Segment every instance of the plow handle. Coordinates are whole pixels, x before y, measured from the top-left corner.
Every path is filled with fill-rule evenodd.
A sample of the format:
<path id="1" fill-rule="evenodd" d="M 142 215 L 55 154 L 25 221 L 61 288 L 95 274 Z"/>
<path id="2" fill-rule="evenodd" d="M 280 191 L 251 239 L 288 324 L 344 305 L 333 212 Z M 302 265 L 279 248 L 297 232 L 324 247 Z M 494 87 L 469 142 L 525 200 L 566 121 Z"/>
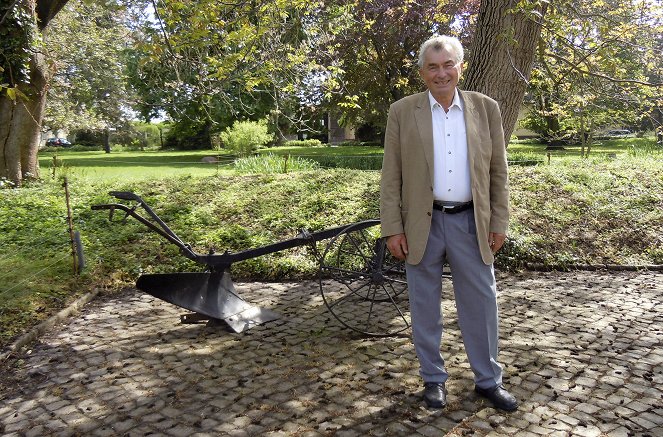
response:
<path id="1" fill-rule="evenodd" d="M 109 194 L 117 199 L 135 201 L 142 203 L 140 204 L 144 203 L 140 197 L 134 193 L 133 192 L 123 191 L 110 191 Z"/>
<path id="2" fill-rule="evenodd" d="M 137 202 L 150 216 L 158 225 L 156 225 L 140 215 L 135 210 L 138 205 L 131 208 L 123 204 L 99 204 L 90 206 L 92 210 L 99 210 L 108 209 L 110 213 L 109 219 L 112 220 L 113 214 L 116 209 L 123 210 L 126 214 L 125 219 L 129 215 L 150 229 L 158 233 L 172 243 L 178 246 L 183 254 L 188 258 L 198 262 L 200 255 L 196 253 L 173 232 L 141 198 L 133 192 L 119 191 L 110 191 L 110 195 L 122 200 L 133 201 Z"/>

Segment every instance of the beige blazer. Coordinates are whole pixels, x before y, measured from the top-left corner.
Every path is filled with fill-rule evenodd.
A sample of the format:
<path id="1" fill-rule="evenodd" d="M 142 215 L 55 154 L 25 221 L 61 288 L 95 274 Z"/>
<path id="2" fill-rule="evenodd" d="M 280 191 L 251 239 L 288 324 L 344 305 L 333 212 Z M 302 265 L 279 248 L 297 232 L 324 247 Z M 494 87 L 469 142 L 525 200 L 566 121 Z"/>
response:
<path id="1" fill-rule="evenodd" d="M 408 245 L 407 263 L 418 264 L 422 259 L 426 246 L 431 225 L 433 198 L 433 139 L 431 110 L 427 91 L 403 98 L 392 104 L 389 111 L 385 137 L 385 146 L 381 182 L 380 213 L 382 235 L 385 237 L 405 232 Z M 478 242 L 483 262 L 487 264 L 493 263 L 494 257 L 488 241 L 489 232 L 506 234 L 509 220 L 509 201 L 506 153 L 501 115 L 497 102 L 478 92 L 459 91 L 464 107 L 471 183 Z"/>

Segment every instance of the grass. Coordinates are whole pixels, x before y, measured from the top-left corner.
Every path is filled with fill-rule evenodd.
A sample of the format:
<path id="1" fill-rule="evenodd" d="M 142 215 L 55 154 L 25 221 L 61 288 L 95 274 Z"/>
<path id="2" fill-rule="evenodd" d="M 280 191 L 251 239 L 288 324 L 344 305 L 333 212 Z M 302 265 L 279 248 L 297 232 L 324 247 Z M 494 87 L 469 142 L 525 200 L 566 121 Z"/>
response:
<path id="1" fill-rule="evenodd" d="M 258 173 L 262 174 L 283 173 L 294 171 L 313 170 L 319 168 L 318 162 L 298 156 L 284 155 L 278 155 L 270 153 L 235 159 L 234 168 L 237 173 Z"/>
<path id="2" fill-rule="evenodd" d="M 367 170 L 381 170 L 383 151 L 382 147 L 366 146 L 338 145 L 340 146 L 306 147 L 280 147 L 260 150 L 259 153 L 280 156 L 291 156 L 315 162 L 322 168 L 345 168 Z"/>
<path id="3" fill-rule="evenodd" d="M 646 138 L 632 138 L 613 140 L 600 140 L 594 141 L 591 145 L 589 156 L 591 158 L 598 158 L 607 157 L 610 155 L 619 156 L 631 154 L 640 150 L 656 152 L 656 148 L 661 149 L 661 147 L 656 145 L 651 137 Z M 574 159 L 580 157 L 581 149 L 581 145 L 567 145 L 562 148 L 548 150 L 544 144 L 531 140 L 525 140 L 521 141 L 514 141 L 509 144 L 508 151 L 510 155 L 518 153 L 538 155 L 546 158 L 550 155 L 551 160 L 562 159 Z"/>
<path id="4" fill-rule="evenodd" d="M 71 152 L 57 153 L 66 168 L 56 168 L 54 179 L 48 166 L 54 155 L 50 152 L 42 155 L 42 180 L 26 184 L 21 190 L 0 188 L 0 347 L 93 287 L 111 290 L 131 286 L 142 272 L 200 271 L 201 267 L 178 254 L 178 249 L 134 220 L 121 221 L 121 213 L 110 223 L 107 212 L 90 210 L 90 205 L 115 201 L 106 193 L 111 190 L 131 190 L 143 197 L 172 229 L 199 252 L 228 250 L 235 252 L 291 238 L 302 228 L 315 231 L 379 216 L 379 172 L 342 169 L 317 169 L 280 174 L 237 174 L 230 165 L 200 164 L 200 158 L 216 154 L 210 151 L 182 152 Z M 603 154 L 597 146 L 587 160 L 570 153 L 553 157 L 550 164 L 510 167 L 512 216 L 509 240 L 496 259 L 499 268 L 520 268 L 527 262 L 563 268 L 573 264 L 663 264 L 663 155 L 661 148 L 626 140 L 622 145 L 606 144 Z M 316 259 L 305 246 L 233 264 L 232 273 L 236 279 L 263 280 L 312 278 L 317 270 Z M 62 178 L 68 176 L 75 229 L 81 232 L 87 267 L 79 277 L 73 271 Z M 509 148 L 516 155 L 545 157 L 545 150 L 541 145 L 515 144 Z M 362 149 L 322 147 L 304 150 L 343 156 L 356 152 L 367 153 Z M 380 148 L 367 148 L 372 153 L 382 153 Z"/>
<path id="5" fill-rule="evenodd" d="M 102 151 L 84 151 L 51 150 L 40 152 L 39 161 L 43 177 L 55 175 L 67 175 L 71 177 L 97 181 L 110 180 L 138 180 L 155 177 L 192 175 L 199 176 L 210 176 L 225 172 L 230 173 L 232 168 L 231 164 L 234 157 L 225 151 L 212 151 L 208 150 L 194 151 L 121 151 L 108 154 Z M 218 162 L 208 163 L 201 160 L 206 157 L 214 157 Z"/>

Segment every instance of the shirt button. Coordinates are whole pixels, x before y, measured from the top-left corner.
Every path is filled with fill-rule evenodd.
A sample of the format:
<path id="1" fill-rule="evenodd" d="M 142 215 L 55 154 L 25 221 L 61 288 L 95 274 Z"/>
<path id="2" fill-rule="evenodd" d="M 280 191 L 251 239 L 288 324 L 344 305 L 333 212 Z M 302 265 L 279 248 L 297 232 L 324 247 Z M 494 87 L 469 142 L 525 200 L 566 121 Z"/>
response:
<path id="1" fill-rule="evenodd" d="M 450 151 L 448 151 L 448 154 L 450 155 L 453 153 Z"/>
<path id="2" fill-rule="evenodd" d="M 452 173 L 452 170 L 449 170 L 449 173 Z"/>

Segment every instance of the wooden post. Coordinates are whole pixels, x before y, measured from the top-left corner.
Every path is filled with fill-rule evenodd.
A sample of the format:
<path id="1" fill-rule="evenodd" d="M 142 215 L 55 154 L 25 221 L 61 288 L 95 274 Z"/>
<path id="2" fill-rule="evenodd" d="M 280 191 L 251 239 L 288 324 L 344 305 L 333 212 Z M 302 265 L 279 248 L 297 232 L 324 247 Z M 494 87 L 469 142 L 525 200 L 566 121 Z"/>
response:
<path id="1" fill-rule="evenodd" d="M 65 194 L 67 210 L 67 217 L 68 229 L 70 236 L 70 240 L 72 249 L 73 267 L 74 274 L 78 274 L 77 251 L 76 246 L 76 242 L 74 234 L 73 225 L 72 214 L 70 204 L 70 198 L 68 188 L 68 182 L 67 177 L 64 177 L 63 186 L 65 190 Z"/>

